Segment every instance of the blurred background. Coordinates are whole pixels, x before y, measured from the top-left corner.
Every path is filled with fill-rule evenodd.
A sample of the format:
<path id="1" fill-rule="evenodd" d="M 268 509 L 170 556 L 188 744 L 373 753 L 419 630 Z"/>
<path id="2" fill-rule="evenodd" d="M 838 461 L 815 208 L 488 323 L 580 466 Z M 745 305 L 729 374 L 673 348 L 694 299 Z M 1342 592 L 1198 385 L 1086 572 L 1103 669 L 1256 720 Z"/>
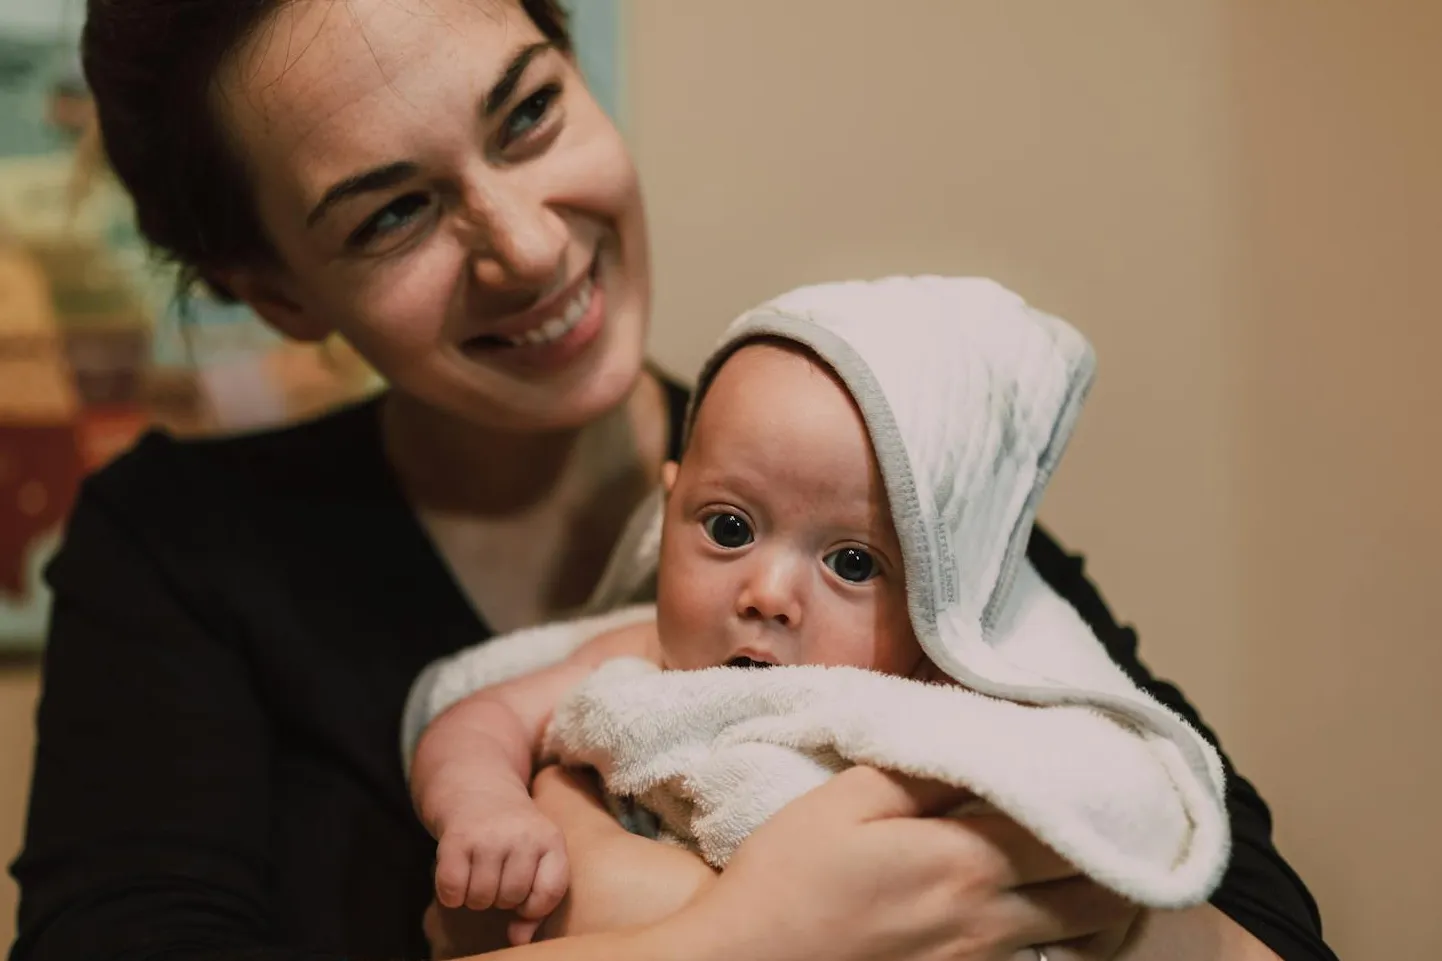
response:
<path id="1" fill-rule="evenodd" d="M 655 357 L 670 370 L 689 376 L 725 323 L 740 310 L 798 283 L 897 272 L 989 274 L 1084 330 L 1100 353 L 1100 380 L 1041 516 L 1066 545 L 1083 553 L 1117 616 L 1138 626 L 1147 664 L 1181 684 L 1273 806 L 1280 846 L 1320 900 L 1329 941 L 1342 957 L 1424 958 L 1442 941 L 1442 833 L 1434 815 L 1442 781 L 1442 497 L 1436 479 L 1442 464 L 1442 295 L 1442 4 L 1435 0 L 1090 0 L 574 0 L 583 66 L 633 144 L 648 195 L 656 273 Z M 187 320 L 169 303 L 170 275 L 147 260 L 89 136 L 89 108 L 72 49 L 80 8 L 71 0 L 0 0 L 0 648 L 0 856 L 13 856 L 22 825 L 45 598 L 37 579 L 79 478 L 153 422 L 177 432 L 232 430 L 304 416 L 377 386 L 343 344 L 296 349 L 267 336 L 244 311 L 201 301 Z M 0 879 L 0 943 L 9 943 L 14 891 Z"/>

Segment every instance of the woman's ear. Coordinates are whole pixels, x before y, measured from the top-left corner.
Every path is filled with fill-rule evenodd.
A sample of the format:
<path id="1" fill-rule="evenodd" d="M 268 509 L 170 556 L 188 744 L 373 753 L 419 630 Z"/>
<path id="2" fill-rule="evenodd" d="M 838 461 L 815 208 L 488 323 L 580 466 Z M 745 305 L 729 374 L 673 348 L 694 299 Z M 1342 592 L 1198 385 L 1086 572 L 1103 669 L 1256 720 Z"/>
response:
<path id="1" fill-rule="evenodd" d="M 270 326 L 289 339 L 309 343 L 323 341 L 334 332 L 333 327 L 323 318 L 305 309 L 287 288 L 283 278 L 272 270 L 253 268 L 239 268 L 215 272 L 214 280 L 250 308 Z"/>
<path id="2" fill-rule="evenodd" d="M 662 479 L 665 492 L 669 496 L 673 490 L 679 469 L 679 465 L 677 461 L 669 460 L 663 464 L 662 475 Z"/>

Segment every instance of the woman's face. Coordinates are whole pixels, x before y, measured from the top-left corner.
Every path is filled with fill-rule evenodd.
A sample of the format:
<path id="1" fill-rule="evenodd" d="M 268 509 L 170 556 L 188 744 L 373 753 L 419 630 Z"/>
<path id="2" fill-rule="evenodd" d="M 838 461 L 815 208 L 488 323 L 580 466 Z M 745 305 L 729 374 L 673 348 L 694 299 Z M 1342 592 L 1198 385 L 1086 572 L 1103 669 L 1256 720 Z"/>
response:
<path id="1" fill-rule="evenodd" d="M 248 171 L 259 212 L 282 266 L 232 271 L 221 278 L 282 332 L 308 340 L 339 332 L 397 389 L 445 412 L 498 429 L 530 431 L 582 426 L 625 398 L 640 374 L 649 301 L 649 267 L 642 205 L 634 166 L 616 129 L 589 94 L 571 59 L 551 47 L 514 0 L 298 0 L 284 5 L 221 66 L 214 99 L 222 125 Z"/>

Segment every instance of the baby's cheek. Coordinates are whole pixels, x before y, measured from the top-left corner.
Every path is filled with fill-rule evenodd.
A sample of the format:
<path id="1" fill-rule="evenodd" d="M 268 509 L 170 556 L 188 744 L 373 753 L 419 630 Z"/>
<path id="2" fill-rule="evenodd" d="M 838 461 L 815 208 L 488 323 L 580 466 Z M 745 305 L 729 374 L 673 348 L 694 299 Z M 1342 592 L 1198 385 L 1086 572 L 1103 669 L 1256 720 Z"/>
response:
<path id="1" fill-rule="evenodd" d="M 708 633 L 700 629 L 701 626 L 673 625 L 670 630 L 662 630 L 661 637 L 662 667 L 668 670 L 699 670 L 718 665 L 725 656 L 712 650 L 714 646 Z"/>
<path id="2" fill-rule="evenodd" d="M 936 679 L 941 676 L 940 672 L 925 654 L 910 627 L 909 619 L 890 619 L 891 622 L 878 626 L 875 651 L 879 669 L 885 673 L 924 680 Z"/>
<path id="3" fill-rule="evenodd" d="M 659 645 L 662 655 L 662 666 L 669 670 L 694 670 L 704 666 L 705 652 L 702 612 L 678 598 L 658 598 L 658 611 L 657 624 Z"/>

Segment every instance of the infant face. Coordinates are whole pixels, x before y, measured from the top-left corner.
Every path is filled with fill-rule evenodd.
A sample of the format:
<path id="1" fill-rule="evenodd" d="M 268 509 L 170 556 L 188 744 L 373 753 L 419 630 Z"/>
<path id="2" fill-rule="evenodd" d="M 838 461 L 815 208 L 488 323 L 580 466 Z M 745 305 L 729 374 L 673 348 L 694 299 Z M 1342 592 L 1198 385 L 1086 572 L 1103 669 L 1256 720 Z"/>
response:
<path id="1" fill-rule="evenodd" d="M 666 668 L 690 670 L 730 663 L 778 665 L 844 665 L 904 676 L 924 676 L 929 665 L 916 640 L 908 615 L 901 554 L 883 484 L 861 414 L 834 374 L 800 349 L 760 341 L 736 352 L 718 372 L 700 408 L 690 444 L 679 467 L 667 467 L 668 492 L 659 568 L 658 629 Z"/>

